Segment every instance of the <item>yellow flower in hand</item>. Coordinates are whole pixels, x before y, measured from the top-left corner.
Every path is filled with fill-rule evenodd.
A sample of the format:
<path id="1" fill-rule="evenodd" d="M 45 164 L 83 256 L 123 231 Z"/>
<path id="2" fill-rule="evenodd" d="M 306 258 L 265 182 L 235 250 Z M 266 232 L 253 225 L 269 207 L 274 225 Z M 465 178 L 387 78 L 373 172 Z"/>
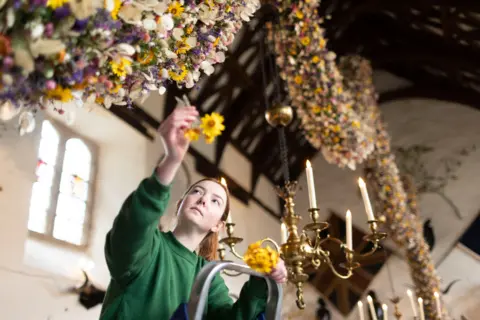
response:
<path id="1" fill-rule="evenodd" d="M 274 250 L 268 246 L 265 248 L 261 248 L 261 241 L 249 245 L 244 257 L 244 261 L 255 271 L 268 274 L 272 272 L 273 268 L 278 264 L 279 258 L 278 253 Z"/>
<path id="2" fill-rule="evenodd" d="M 188 140 L 193 141 L 197 141 L 199 138 L 200 134 L 200 130 L 197 128 L 190 128 L 185 131 L 185 136 Z"/>
<path id="3" fill-rule="evenodd" d="M 208 114 L 201 118 L 201 122 L 200 127 L 203 131 L 203 134 L 210 139 L 212 139 L 216 137 L 217 136 L 221 135 L 221 133 L 225 128 L 224 124 L 223 123 L 224 119 L 223 116 L 215 112 L 214 112 L 210 115 Z"/>

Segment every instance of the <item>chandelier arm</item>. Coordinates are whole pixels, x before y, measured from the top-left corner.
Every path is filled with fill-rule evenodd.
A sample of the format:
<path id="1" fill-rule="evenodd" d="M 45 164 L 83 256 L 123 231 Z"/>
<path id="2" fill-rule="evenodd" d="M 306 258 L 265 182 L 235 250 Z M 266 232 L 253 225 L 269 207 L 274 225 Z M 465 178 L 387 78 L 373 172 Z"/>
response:
<path id="1" fill-rule="evenodd" d="M 336 269 L 328 256 L 324 256 L 324 260 L 328 265 L 332 272 L 338 277 L 342 279 L 349 279 L 353 274 L 352 270 L 350 269 L 348 269 L 346 274 L 342 274 L 336 270 Z"/>
<path id="2" fill-rule="evenodd" d="M 263 245 L 264 242 L 268 242 L 272 244 L 275 248 L 275 249 L 279 254 L 280 252 L 281 251 L 279 246 L 273 239 L 269 238 L 266 238 L 261 241 Z"/>
<path id="3" fill-rule="evenodd" d="M 230 247 L 230 251 L 234 256 L 243 261 L 244 257 L 237 252 L 234 245 L 230 245 L 232 246 L 228 246 Z"/>
<path id="4" fill-rule="evenodd" d="M 368 257 L 372 255 L 376 252 L 379 247 L 377 242 L 376 241 L 373 245 L 372 249 L 367 252 L 362 254 L 360 253 L 353 253 L 355 258 L 363 258 Z"/>

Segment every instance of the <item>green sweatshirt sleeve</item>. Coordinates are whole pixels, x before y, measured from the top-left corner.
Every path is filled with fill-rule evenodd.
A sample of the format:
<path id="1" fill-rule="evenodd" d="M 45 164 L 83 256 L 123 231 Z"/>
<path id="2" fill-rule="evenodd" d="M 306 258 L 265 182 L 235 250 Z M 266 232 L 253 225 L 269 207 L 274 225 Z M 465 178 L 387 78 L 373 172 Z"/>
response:
<path id="1" fill-rule="evenodd" d="M 214 320 L 226 319 L 233 320 L 256 320 L 259 315 L 260 314 L 265 311 L 268 291 L 265 280 L 257 277 L 251 277 L 244 285 L 239 296 L 239 299 L 234 303 L 229 295 L 229 291 L 223 279 L 220 275 L 216 275 L 209 293 L 207 320 Z"/>
<path id="2" fill-rule="evenodd" d="M 106 261 L 112 277 L 116 281 L 121 284 L 126 284 L 140 272 L 143 266 L 148 264 L 157 245 L 159 232 L 158 227 L 160 217 L 162 216 L 168 204 L 170 196 L 170 186 L 165 186 L 160 183 L 154 174 L 143 180 L 138 187 L 124 202 L 119 213 L 115 219 L 112 228 L 108 233 L 106 237 L 105 250 Z"/>

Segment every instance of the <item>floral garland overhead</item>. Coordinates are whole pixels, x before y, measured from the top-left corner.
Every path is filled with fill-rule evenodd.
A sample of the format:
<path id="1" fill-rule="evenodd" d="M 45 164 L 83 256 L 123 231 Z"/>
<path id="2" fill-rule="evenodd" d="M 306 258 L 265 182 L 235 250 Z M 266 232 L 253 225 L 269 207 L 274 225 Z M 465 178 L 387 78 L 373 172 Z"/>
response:
<path id="1" fill-rule="evenodd" d="M 323 21 L 316 11 L 319 4 L 318 0 L 302 0 L 300 1 L 277 1 L 277 6 L 280 11 L 280 30 L 275 30 L 275 44 L 277 56 L 277 62 L 281 69 L 281 77 L 286 81 L 293 104 L 301 121 L 308 140 L 314 147 L 320 149 L 327 161 L 343 167 L 347 166 L 354 169 L 356 164 L 362 163 L 374 148 L 373 141 L 374 130 L 360 118 L 353 108 L 353 100 L 351 94 L 343 88 L 342 77 L 335 64 L 336 55 L 327 49 L 323 30 L 320 26 Z"/>
<path id="2" fill-rule="evenodd" d="M 96 102 L 109 108 L 112 104 L 126 105 L 152 91 L 158 91 L 163 94 L 169 80 L 191 89 L 202 73 L 209 75 L 214 71 L 213 65 L 224 61 L 227 48 L 244 21 L 248 21 L 260 5 L 258 0 L 207 0 L 203 1 L 183 0 L 26 0 L 0 0 L 0 65 L 1 69 L 0 106 L 7 104 L 17 106 L 46 106 L 52 102 L 68 102 L 74 100 L 80 105 Z"/>
<path id="3" fill-rule="evenodd" d="M 440 318 L 437 314 L 434 297 L 435 292 L 440 293 L 440 283 L 428 246 L 423 237 L 422 226 L 416 215 L 409 210 L 417 211 L 415 195 L 406 193 L 394 156 L 391 150 L 390 139 L 384 123 L 381 118 L 377 103 L 377 97 L 372 81 L 373 72 L 369 61 L 359 56 L 347 56 L 340 60 L 339 68 L 345 78 L 344 84 L 347 89 L 354 93 L 356 109 L 367 113 L 362 118 L 373 120 L 376 130 L 375 149 L 366 162 L 365 169 L 367 180 L 376 192 L 379 217 L 388 227 L 393 240 L 406 251 L 413 281 L 416 287 L 417 296 L 423 298 L 427 319 L 436 319 Z M 446 310 L 443 310 L 444 314 L 442 319 L 447 319 Z"/>

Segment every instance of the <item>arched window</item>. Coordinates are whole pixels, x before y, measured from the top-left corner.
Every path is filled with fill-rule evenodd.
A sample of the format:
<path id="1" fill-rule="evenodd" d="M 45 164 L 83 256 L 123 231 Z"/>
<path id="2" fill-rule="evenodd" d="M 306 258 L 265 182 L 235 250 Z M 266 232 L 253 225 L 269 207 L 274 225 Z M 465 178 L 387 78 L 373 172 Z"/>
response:
<path id="1" fill-rule="evenodd" d="M 33 186 L 29 217 L 28 228 L 31 232 L 78 246 L 82 246 L 86 244 L 90 219 L 89 214 L 90 210 L 92 169 L 93 165 L 91 148 L 81 139 L 70 133 L 65 129 L 57 128 L 49 121 L 45 120 L 42 124 L 41 138 L 38 153 L 38 159 L 36 171 L 37 179 Z"/>

